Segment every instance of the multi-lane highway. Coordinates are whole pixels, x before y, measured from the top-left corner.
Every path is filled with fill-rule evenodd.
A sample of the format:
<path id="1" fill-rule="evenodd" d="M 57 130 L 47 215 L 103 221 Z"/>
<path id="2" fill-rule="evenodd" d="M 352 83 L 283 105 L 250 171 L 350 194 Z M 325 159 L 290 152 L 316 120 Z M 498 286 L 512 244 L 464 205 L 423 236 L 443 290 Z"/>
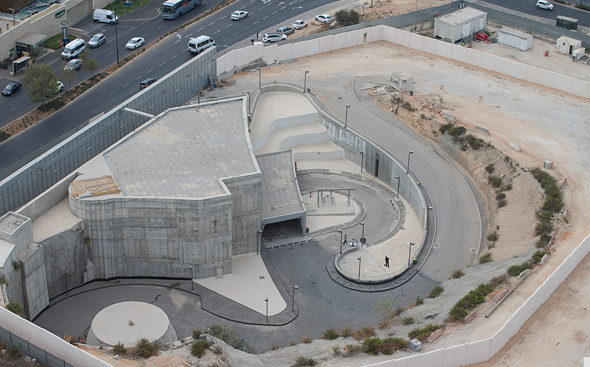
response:
<path id="1" fill-rule="evenodd" d="M 577 19 L 579 19 L 579 25 L 582 26 L 590 27 L 590 12 L 578 9 L 571 6 L 567 6 L 556 2 L 551 1 L 554 6 L 554 10 L 550 11 L 536 8 L 536 4 L 537 0 L 525 0 L 521 1 L 507 0 L 482 0 L 487 3 L 499 6 L 518 12 L 534 16 L 552 20 L 555 20 L 558 15 L 561 15 Z M 585 6 L 589 1 L 584 1 Z"/>
<path id="2" fill-rule="evenodd" d="M 274 0 L 241 0 L 197 22 L 182 31 L 161 41 L 130 63 L 71 103 L 44 120 L 14 137 L 0 144 L 0 168 L 6 167 L 93 117 L 119 104 L 139 91 L 139 82 L 146 78 L 160 78 L 192 57 L 187 51 L 188 39 L 205 33 L 215 39 L 219 50 L 253 36 L 256 32 L 280 25 L 298 15 L 335 0 L 294 0 L 289 2 Z M 131 53 L 124 49 L 126 41 L 134 36 L 144 37 L 147 43 L 152 42 L 168 31 L 175 28 L 200 14 L 208 8 L 216 4 L 206 3 L 171 22 L 159 16 L 152 18 L 122 18 L 118 27 L 119 39 L 119 54 L 121 58 Z M 90 27 L 92 34 L 104 31 L 109 42 L 90 52 L 92 57 L 96 57 L 103 68 L 116 62 L 114 35 L 114 26 L 106 24 L 93 24 L 89 22 L 81 27 Z M 24 102 L 16 98 L 10 98 L 0 105 L 0 112 L 4 122 L 11 113 L 16 114 L 13 104 Z M 230 20 L 231 11 L 242 9 L 249 12 L 249 16 L 239 21 Z M 62 68 L 57 51 L 53 59 L 46 59 L 57 69 Z M 79 75 L 80 81 L 90 76 L 90 73 L 80 71 Z M 19 99 L 26 98 L 26 92 L 17 94 Z"/>

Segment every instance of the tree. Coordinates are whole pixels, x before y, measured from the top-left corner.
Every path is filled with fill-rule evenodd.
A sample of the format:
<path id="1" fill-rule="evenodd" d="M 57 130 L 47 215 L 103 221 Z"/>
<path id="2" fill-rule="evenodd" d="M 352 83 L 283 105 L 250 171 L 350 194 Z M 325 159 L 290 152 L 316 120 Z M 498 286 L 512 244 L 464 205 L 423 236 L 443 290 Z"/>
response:
<path id="1" fill-rule="evenodd" d="M 94 73 L 98 68 L 98 63 L 96 58 L 94 58 L 90 57 L 88 50 L 85 49 L 80 55 L 80 59 L 83 61 L 82 68 L 82 69 L 86 71 L 90 71 L 94 77 Z"/>
<path id="2" fill-rule="evenodd" d="M 360 20 L 360 16 L 359 13 L 352 9 L 349 11 L 345 10 L 341 10 L 335 13 L 335 18 L 339 26 L 347 26 L 351 25 L 358 24 Z"/>
<path id="3" fill-rule="evenodd" d="M 55 73 L 50 65 L 46 64 L 34 64 L 25 69 L 24 77 L 21 80 L 25 88 L 29 89 L 28 96 L 29 100 L 34 103 L 41 103 L 46 110 L 46 103 L 57 95 L 59 92 L 57 88 L 57 81 Z"/>
<path id="4" fill-rule="evenodd" d="M 64 69 L 67 64 L 65 61 L 62 66 L 62 78 L 63 82 L 68 84 L 70 89 L 72 88 L 72 84 L 77 74 L 77 70 L 75 69 Z"/>

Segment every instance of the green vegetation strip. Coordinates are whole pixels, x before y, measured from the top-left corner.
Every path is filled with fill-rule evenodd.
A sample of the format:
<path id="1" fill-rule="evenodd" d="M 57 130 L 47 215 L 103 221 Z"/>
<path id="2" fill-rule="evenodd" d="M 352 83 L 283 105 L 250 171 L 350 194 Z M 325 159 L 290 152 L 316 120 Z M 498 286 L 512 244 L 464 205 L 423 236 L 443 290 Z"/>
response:
<path id="1" fill-rule="evenodd" d="M 449 315 L 456 321 L 460 320 L 464 318 L 468 315 L 470 311 L 474 309 L 480 304 L 484 302 L 487 295 L 493 291 L 493 287 L 487 283 L 482 283 L 475 289 L 471 291 L 457 302 L 449 312 Z"/>

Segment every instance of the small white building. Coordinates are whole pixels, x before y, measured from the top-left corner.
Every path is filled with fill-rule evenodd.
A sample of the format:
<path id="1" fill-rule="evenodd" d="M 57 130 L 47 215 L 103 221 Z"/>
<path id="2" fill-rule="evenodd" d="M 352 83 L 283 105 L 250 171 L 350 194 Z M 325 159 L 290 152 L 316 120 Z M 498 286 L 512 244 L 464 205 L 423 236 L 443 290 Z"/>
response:
<path id="1" fill-rule="evenodd" d="M 466 7 L 450 14 L 435 18 L 434 31 L 434 36 L 442 39 L 445 41 L 454 43 L 463 38 L 467 38 L 480 31 L 485 29 L 487 20 L 487 13 L 468 7 Z"/>
<path id="2" fill-rule="evenodd" d="M 564 53 L 562 54 L 572 55 L 573 51 L 581 47 L 582 47 L 582 42 L 578 40 L 564 36 L 562 36 L 557 39 L 556 46 L 557 52 Z"/>
<path id="3" fill-rule="evenodd" d="M 498 31 L 498 42 L 505 45 L 509 46 L 514 47 L 523 51 L 526 51 L 532 47 L 533 36 L 529 34 L 511 28 L 503 27 Z"/>

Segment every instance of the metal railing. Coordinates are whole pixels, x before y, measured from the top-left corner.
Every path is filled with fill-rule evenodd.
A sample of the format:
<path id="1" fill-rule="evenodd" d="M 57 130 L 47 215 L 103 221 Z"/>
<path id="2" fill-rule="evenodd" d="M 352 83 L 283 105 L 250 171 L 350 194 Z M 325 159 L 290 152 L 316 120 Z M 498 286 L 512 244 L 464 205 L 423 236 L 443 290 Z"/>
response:
<path id="1" fill-rule="evenodd" d="M 1 327 L 0 328 L 0 342 L 5 345 L 9 352 L 14 348 L 21 354 L 35 360 L 40 365 L 48 367 L 76 367 L 71 364 L 47 351 L 37 346 Z"/>

